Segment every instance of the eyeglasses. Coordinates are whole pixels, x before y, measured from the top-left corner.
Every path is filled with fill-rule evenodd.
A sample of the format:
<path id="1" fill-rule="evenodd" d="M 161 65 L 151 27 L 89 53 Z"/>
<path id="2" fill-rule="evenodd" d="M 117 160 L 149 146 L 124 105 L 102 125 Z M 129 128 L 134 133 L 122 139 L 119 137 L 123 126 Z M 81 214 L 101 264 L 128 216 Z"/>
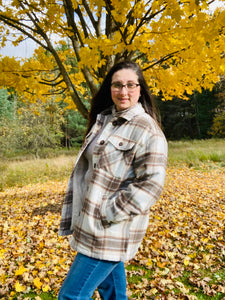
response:
<path id="1" fill-rule="evenodd" d="M 126 88 L 128 92 L 135 90 L 139 85 L 140 87 L 140 84 L 136 83 L 130 82 L 126 84 L 123 84 L 119 82 L 115 82 L 111 84 L 111 90 L 117 92 L 121 91 L 124 86 Z"/>

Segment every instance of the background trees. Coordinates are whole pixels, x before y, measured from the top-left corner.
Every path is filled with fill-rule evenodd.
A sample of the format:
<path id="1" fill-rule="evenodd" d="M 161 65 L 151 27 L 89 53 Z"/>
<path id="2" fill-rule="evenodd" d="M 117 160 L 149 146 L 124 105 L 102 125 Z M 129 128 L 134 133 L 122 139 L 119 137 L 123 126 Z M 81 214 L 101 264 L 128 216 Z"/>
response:
<path id="1" fill-rule="evenodd" d="M 38 106 L 38 102 L 25 104 L 20 102 L 17 103 L 17 95 L 9 96 L 6 90 L 0 90 L 0 143 L 1 145 L 0 154 L 8 154 L 26 150 L 32 153 L 37 157 L 41 148 L 52 148 L 61 145 L 61 140 L 63 136 L 62 125 L 63 121 L 62 110 L 55 105 L 53 101 L 49 100 L 44 104 Z"/>
<path id="2" fill-rule="evenodd" d="M 53 1 L 3 0 L 0 5 L 0 21 L 1 47 L 10 39 L 14 45 L 21 43 L 24 39 L 29 38 L 36 42 L 39 47 L 32 58 L 27 61 L 20 61 L 7 57 L 3 57 L 0 62 L 0 86 L 15 87 L 19 94 L 24 95 L 32 101 L 40 100 L 45 101 L 47 95 L 55 94 L 58 101 L 62 93 L 67 97 L 63 98 L 71 107 L 75 106 L 83 116 L 87 118 L 87 107 L 84 102 L 84 98 L 88 99 L 96 92 L 98 84 L 104 77 L 109 68 L 116 62 L 122 59 L 131 59 L 140 63 L 144 71 L 152 91 L 156 94 L 161 92 L 166 99 L 171 99 L 175 96 L 182 98 L 196 90 L 200 92 L 202 87 L 211 89 L 220 76 L 224 74 L 224 30 L 225 10 L 217 11 L 212 13 L 208 11 L 214 1 L 207 2 L 194 0 L 184 1 L 168 0 L 134 1 L 102 0 L 92 1 L 82 0 L 78 1 L 74 0 Z M 55 46 L 63 45 L 60 49 Z"/>
<path id="3" fill-rule="evenodd" d="M 218 92 L 216 96 L 217 96 L 217 102 L 218 104 L 215 110 L 215 116 L 213 120 L 213 124 L 209 133 L 214 136 L 221 137 L 219 138 L 224 138 L 225 136 L 225 80 L 221 80 L 217 85 L 217 88 Z"/>
<path id="4" fill-rule="evenodd" d="M 183 101 L 182 99 L 176 98 L 172 100 L 166 101 L 162 101 L 158 96 L 157 102 L 160 110 L 163 129 L 167 138 L 171 140 L 188 139 L 203 139 L 211 137 L 210 132 L 211 130 L 211 134 L 216 136 L 216 132 L 213 132 L 211 129 L 216 109 L 219 104 L 217 97 L 217 89 L 215 86 L 212 91 L 204 90 L 203 89 L 201 93 L 195 92 L 190 96 L 188 101 Z"/>

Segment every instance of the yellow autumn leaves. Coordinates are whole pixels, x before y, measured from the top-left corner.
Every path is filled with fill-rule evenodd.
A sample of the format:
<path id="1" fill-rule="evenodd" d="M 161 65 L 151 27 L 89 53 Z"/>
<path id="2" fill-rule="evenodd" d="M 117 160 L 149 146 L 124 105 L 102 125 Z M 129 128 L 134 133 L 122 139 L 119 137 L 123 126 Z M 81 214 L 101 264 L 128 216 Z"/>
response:
<path id="1" fill-rule="evenodd" d="M 128 267 L 134 265 L 138 265 L 139 271 L 131 270 L 127 271 L 128 278 L 128 293 L 137 299 L 148 299 L 153 296 L 162 300 L 165 294 L 168 299 L 198 299 L 192 294 L 200 290 L 205 295 L 210 297 L 219 293 L 225 294 L 225 242 L 224 238 L 225 226 L 225 167 L 208 170 L 196 170 L 185 167 L 173 167 L 169 166 L 164 192 L 160 199 L 151 210 L 149 220 L 149 226 L 144 240 L 134 260 L 128 263 Z M 25 186 L 21 188 L 10 188 L 0 193 L 1 216 L 0 223 L 0 296 L 4 299 L 11 299 L 16 295 L 18 299 L 22 299 L 24 294 L 33 291 L 37 294 L 44 292 L 50 292 L 56 295 L 67 273 L 75 255 L 70 249 L 67 238 L 59 238 L 57 233 L 60 219 L 61 202 L 65 192 L 67 181 L 61 182 L 50 182 Z M 141 274 L 139 282 L 129 283 L 137 273 Z M 145 275 L 151 271 L 151 276 L 147 279 Z"/>
<path id="2" fill-rule="evenodd" d="M 80 1 L 72 0 L 71 4 L 75 10 L 73 14 L 68 13 L 68 9 L 63 2 L 27 1 L 22 4 L 16 1 L 9 1 L 5 4 L 0 2 L 0 29 L 2 46 L 6 45 L 7 39 L 16 45 L 20 42 L 22 38 L 33 38 L 40 47 L 36 49 L 33 57 L 26 60 L 12 58 L 0 57 L 0 87 L 14 88 L 21 97 L 34 103 L 37 99 L 45 101 L 47 95 L 53 94 L 57 101 L 64 100 L 70 108 L 76 106 L 86 115 L 85 108 L 81 109 L 84 96 L 90 99 L 90 92 L 87 87 L 91 88 L 92 94 L 94 94 L 99 83 L 103 80 L 109 67 L 113 65 L 115 59 L 136 59 L 145 72 L 146 79 L 154 94 L 161 92 L 167 100 L 175 96 L 182 98 L 196 90 L 201 92 L 201 88 L 212 89 L 224 74 L 223 56 L 225 45 L 224 33 L 225 9 L 217 10 L 211 9 L 212 2 L 189 0 L 191 1 L 182 1 L 170 0 L 166 1 L 158 0 L 146 1 L 142 0 L 134 2 L 125 0 L 113 0 L 109 3 L 102 0 Z M 8 23 L 13 24 L 19 31 L 11 35 Z M 70 82 L 76 90 L 75 95 L 69 83 Z M 33 17 L 29 21 L 29 15 Z"/>
<path id="3" fill-rule="evenodd" d="M 48 284 L 43 285 L 43 283 L 38 276 L 33 279 L 33 284 L 38 290 L 42 289 L 45 293 L 46 292 L 50 290 L 50 288 Z M 23 267 L 25 266 L 20 266 L 18 270 L 16 270 L 15 275 L 15 277 L 22 275 L 22 276 L 25 280 L 29 275 L 28 274 L 29 270 L 25 268 Z M 15 291 L 18 292 L 22 292 L 26 290 L 26 286 L 22 285 L 19 281 L 16 281 L 15 286 Z"/>
<path id="4" fill-rule="evenodd" d="M 136 295 L 140 295 L 144 290 L 147 294 L 159 296 L 155 299 L 164 299 L 163 295 L 167 294 L 167 299 L 198 299 L 195 294 L 200 292 L 206 296 L 211 297 L 221 292 L 225 293 L 224 287 L 225 285 L 225 243 L 224 239 L 225 221 L 225 167 L 218 169 L 199 171 L 184 167 L 180 168 L 176 167 L 171 167 L 168 171 L 167 182 L 162 196 L 150 212 L 150 219 L 149 226 L 146 237 L 136 258 L 139 264 L 153 272 L 152 277 L 147 283 L 139 282 L 139 288 L 135 290 Z"/>
<path id="5" fill-rule="evenodd" d="M 18 292 L 23 292 L 26 288 L 25 286 L 21 285 L 19 281 L 16 281 L 15 286 L 15 291 Z M 20 266 L 19 268 L 15 273 L 15 277 L 20 276 L 18 275 L 23 275 L 27 270 L 28 269 L 24 268 L 24 266 Z"/>
<path id="6" fill-rule="evenodd" d="M 57 234 L 59 221 L 60 204 L 65 190 L 66 182 L 48 182 L 47 184 L 39 185 L 32 185 L 21 188 L 10 189 L 5 192 L 0 193 L 1 208 L 2 214 L 0 224 L 0 254 L 0 277 L 1 283 L 0 294 L 3 298 L 8 299 L 16 293 L 26 293 L 32 290 L 47 292 L 50 291 L 58 290 L 71 262 L 75 254 L 70 251 L 67 240 L 58 238 Z"/>

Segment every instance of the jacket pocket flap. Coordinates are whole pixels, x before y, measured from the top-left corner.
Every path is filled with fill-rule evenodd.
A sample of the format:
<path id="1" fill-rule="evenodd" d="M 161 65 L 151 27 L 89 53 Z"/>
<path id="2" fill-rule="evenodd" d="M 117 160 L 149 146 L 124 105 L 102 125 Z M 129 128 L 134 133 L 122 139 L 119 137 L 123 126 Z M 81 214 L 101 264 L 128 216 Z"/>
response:
<path id="1" fill-rule="evenodd" d="M 135 144 L 135 142 L 133 141 L 128 140 L 120 138 L 120 137 L 115 136 L 111 136 L 108 141 L 117 149 L 121 151 L 127 151 L 133 148 Z"/>

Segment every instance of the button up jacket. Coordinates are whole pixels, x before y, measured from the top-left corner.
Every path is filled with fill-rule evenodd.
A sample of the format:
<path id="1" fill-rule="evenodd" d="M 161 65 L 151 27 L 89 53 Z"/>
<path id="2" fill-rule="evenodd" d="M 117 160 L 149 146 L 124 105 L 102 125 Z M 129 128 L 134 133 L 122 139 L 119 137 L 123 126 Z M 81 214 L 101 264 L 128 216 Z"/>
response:
<path id="1" fill-rule="evenodd" d="M 71 245 L 74 250 L 88 256 L 103 260 L 118 261 L 124 261 L 132 259 L 135 255 L 148 227 L 149 217 L 149 210 L 159 197 L 163 188 L 166 170 L 167 152 L 167 142 L 161 130 L 154 120 L 144 111 L 143 106 L 139 103 L 130 109 L 121 113 L 118 118 L 116 114 L 108 124 L 104 124 L 105 118 L 112 113 L 112 109 L 108 109 L 97 116 L 96 122 L 86 137 L 78 155 L 74 169 L 70 177 L 63 206 L 59 235 L 72 235 Z M 94 149 L 92 162 L 93 174 L 89 185 L 85 193 L 81 189 L 88 166 L 84 153 L 85 149 L 101 129 L 105 125 Z"/>

